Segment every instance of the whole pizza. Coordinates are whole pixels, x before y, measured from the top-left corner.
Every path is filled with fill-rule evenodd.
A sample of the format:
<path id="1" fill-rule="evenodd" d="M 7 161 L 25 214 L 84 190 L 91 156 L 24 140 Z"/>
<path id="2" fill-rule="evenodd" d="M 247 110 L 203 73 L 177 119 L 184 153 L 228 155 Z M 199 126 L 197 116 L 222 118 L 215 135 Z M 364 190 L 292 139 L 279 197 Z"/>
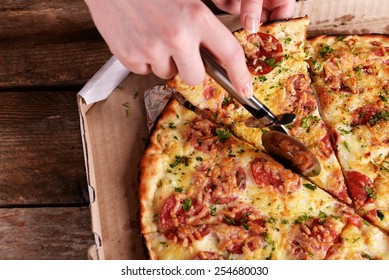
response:
<path id="1" fill-rule="evenodd" d="M 276 115 L 290 113 L 296 114 L 295 120 L 287 126 L 288 134 L 304 143 L 321 163 L 320 175 L 307 178 L 295 173 L 267 154 L 260 137 L 269 128 L 247 124 L 253 116 L 212 79 L 207 76 L 201 85 L 188 86 L 177 76 L 168 82 L 166 86 L 176 91 L 155 124 L 141 162 L 139 191 L 140 197 L 141 230 L 150 259 L 389 259 L 389 37 L 382 35 L 323 36 L 307 39 L 306 30 L 309 23 L 308 17 L 273 22 L 260 26 L 258 33 L 251 34 L 241 29 L 234 33 L 246 53 L 246 61 L 254 82 L 254 95 Z"/>

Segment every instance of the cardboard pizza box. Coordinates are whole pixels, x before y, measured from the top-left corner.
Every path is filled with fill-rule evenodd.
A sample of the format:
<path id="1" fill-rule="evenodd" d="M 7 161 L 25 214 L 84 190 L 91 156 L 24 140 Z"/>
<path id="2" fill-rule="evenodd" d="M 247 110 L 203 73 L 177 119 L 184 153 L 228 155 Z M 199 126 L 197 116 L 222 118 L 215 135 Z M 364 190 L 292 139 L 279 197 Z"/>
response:
<path id="1" fill-rule="evenodd" d="M 152 75 L 142 76 L 129 73 L 113 56 L 85 86 L 79 93 L 78 98 L 81 126 L 91 205 L 92 229 L 95 236 L 95 244 L 88 250 L 89 259 L 145 259 L 144 248 L 140 234 L 139 223 L 139 209 L 137 183 L 138 167 L 145 146 L 145 142 L 149 133 L 143 96 L 144 91 L 157 85 L 163 85 L 164 81 Z M 311 23 L 308 29 L 308 36 L 316 36 L 322 34 L 338 34 L 389 33 L 389 0 L 302 0 L 297 2 L 294 17 L 309 15 Z M 232 16 L 223 15 L 219 17 L 232 31 L 240 28 L 239 18 Z"/>

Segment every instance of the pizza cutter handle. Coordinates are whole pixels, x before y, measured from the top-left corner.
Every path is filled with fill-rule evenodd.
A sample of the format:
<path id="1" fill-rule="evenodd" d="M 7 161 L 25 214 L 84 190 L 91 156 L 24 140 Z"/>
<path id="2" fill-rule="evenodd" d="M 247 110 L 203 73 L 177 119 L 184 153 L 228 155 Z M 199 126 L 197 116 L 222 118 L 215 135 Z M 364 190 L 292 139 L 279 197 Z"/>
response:
<path id="1" fill-rule="evenodd" d="M 225 69 L 223 68 L 209 52 L 203 48 L 200 48 L 200 52 L 207 74 L 211 77 L 221 86 L 232 96 L 240 103 L 254 116 L 262 122 L 265 126 L 269 126 L 276 125 L 276 130 L 286 133 L 286 130 L 271 111 L 254 96 L 247 98 L 237 93 L 232 84 Z"/>

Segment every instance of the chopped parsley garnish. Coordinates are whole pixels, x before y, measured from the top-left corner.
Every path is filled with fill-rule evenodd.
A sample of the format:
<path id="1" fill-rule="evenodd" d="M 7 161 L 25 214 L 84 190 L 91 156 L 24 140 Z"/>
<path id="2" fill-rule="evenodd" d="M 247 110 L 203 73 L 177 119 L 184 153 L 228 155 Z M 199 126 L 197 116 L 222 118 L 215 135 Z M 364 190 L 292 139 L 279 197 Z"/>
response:
<path id="1" fill-rule="evenodd" d="M 389 98 L 383 95 L 379 95 L 380 99 L 385 102 L 388 102 L 389 100 Z"/>
<path id="2" fill-rule="evenodd" d="M 186 166 L 190 166 L 189 165 L 190 158 L 186 156 L 175 156 L 175 161 L 172 163 L 168 165 L 172 168 L 173 168 L 177 166 L 181 163 L 182 163 Z"/>
<path id="3" fill-rule="evenodd" d="M 382 119 L 383 120 L 388 121 L 389 119 L 389 111 L 385 110 L 380 112 L 379 112 L 373 116 L 372 117 L 369 121 L 368 121 L 371 126 L 375 125 L 376 123 Z"/>
<path id="4" fill-rule="evenodd" d="M 234 225 L 235 225 L 235 223 L 234 219 L 228 216 L 224 216 L 224 220 L 227 224 Z"/>
<path id="5" fill-rule="evenodd" d="M 319 117 L 315 116 L 310 113 L 310 114 L 301 120 L 301 127 L 306 129 L 306 132 L 309 133 L 310 131 L 311 126 L 319 122 Z"/>
<path id="6" fill-rule="evenodd" d="M 325 57 L 326 55 L 334 52 L 334 49 L 330 46 L 327 44 L 323 44 L 321 48 L 319 49 L 319 53 L 320 57 Z"/>
<path id="7" fill-rule="evenodd" d="M 203 158 L 199 156 L 200 157 L 196 157 L 196 160 L 199 161 L 203 161 Z"/>
<path id="8" fill-rule="evenodd" d="M 264 76 L 258 76 L 254 78 L 260 82 L 264 82 L 268 79 Z"/>
<path id="9" fill-rule="evenodd" d="M 187 198 L 181 203 L 184 210 L 187 211 L 191 208 L 192 204 L 192 202 L 191 198 Z"/>
<path id="10" fill-rule="evenodd" d="M 317 187 L 316 186 L 312 184 L 307 183 L 302 185 L 304 186 L 304 187 L 309 189 L 313 191 L 317 189 Z"/>
<path id="11" fill-rule="evenodd" d="M 327 218 L 327 214 L 321 211 L 319 213 L 319 217 L 320 219 L 324 219 Z"/>
<path id="12" fill-rule="evenodd" d="M 267 232 L 263 232 L 262 235 L 267 244 L 272 245 L 273 243 L 273 241 L 270 237 Z"/>
<path id="13" fill-rule="evenodd" d="M 377 210 L 377 217 L 382 221 L 384 219 L 384 215 L 381 211 Z"/>
<path id="14" fill-rule="evenodd" d="M 224 98 L 222 104 L 222 106 L 225 106 L 229 104 L 232 99 L 232 97 L 230 96 L 228 96 Z"/>
<path id="15" fill-rule="evenodd" d="M 305 213 L 301 215 L 293 222 L 296 224 L 300 224 L 305 221 L 307 221 L 310 217 L 306 214 Z"/>
<path id="16" fill-rule="evenodd" d="M 209 210 L 210 210 L 210 214 L 211 216 L 215 216 L 216 214 L 216 206 L 214 205 L 210 205 Z"/>
<path id="17" fill-rule="evenodd" d="M 337 41 L 343 41 L 345 37 L 346 36 L 339 36 L 337 39 Z"/>
<path id="18" fill-rule="evenodd" d="M 370 198 L 376 199 L 376 196 L 372 189 L 368 186 L 364 186 L 365 191 L 368 195 Z"/>
<path id="19" fill-rule="evenodd" d="M 216 129 L 216 133 L 221 143 L 222 142 L 223 142 L 227 140 L 231 137 L 231 133 L 228 131 L 224 129 Z"/>
<path id="20" fill-rule="evenodd" d="M 179 156 L 174 157 L 176 158 L 174 162 L 169 165 L 172 169 L 173 168 L 177 166 L 181 161 L 181 157 Z"/>
<path id="21" fill-rule="evenodd" d="M 350 148 L 348 143 L 349 142 L 345 141 L 343 143 L 347 150 L 350 152 Z"/>
<path id="22" fill-rule="evenodd" d="M 364 252 L 362 252 L 361 256 L 363 256 L 361 257 L 369 260 L 373 260 L 373 258 L 368 254 Z"/>
<path id="23" fill-rule="evenodd" d="M 288 44 L 293 40 L 289 37 L 284 38 L 283 40 L 285 44 Z"/>
<path id="24" fill-rule="evenodd" d="M 276 59 L 274 57 L 270 57 L 270 58 L 265 59 L 265 61 L 271 68 L 275 68 L 280 62 L 276 63 Z"/>
<path id="25" fill-rule="evenodd" d="M 183 191 L 183 187 L 175 187 L 175 191 L 179 193 L 182 193 Z"/>
<path id="26" fill-rule="evenodd" d="M 174 129 L 176 129 L 176 127 L 174 123 L 172 122 L 171 122 L 168 124 L 169 128 Z"/>
<path id="27" fill-rule="evenodd" d="M 312 62 L 313 70 L 316 73 L 318 73 L 322 71 L 323 69 L 323 65 L 319 62 L 317 60 L 313 60 Z"/>

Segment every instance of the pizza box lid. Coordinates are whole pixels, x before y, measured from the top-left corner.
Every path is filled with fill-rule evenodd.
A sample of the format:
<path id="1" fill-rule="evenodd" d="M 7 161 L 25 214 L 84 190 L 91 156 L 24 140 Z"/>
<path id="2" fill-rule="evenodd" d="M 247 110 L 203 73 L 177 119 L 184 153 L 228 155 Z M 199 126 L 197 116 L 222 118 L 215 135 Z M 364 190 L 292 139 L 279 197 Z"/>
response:
<path id="1" fill-rule="evenodd" d="M 143 96 L 144 91 L 159 84 L 163 85 L 166 82 L 151 74 L 146 76 L 137 75 L 130 72 L 113 56 L 91 79 L 78 94 L 78 101 L 81 129 L 91 206 L 92 228 L 95 238 L 95 243 L 88 251 L 89 259 L 145 259 L 145 254 L 139 226 L 139 209 L 137 184 L 139 163 L 145 146 L 145 142 L 149 133 Z M 308 36 L 316 36 L 320 34 L 340 34 L 389 33 L 389 7 L 386 0 L 326 0 L 302 0 L 297 2 L 294 17 L 309 15 L 311 23 L 308 29 Z M 239 18 L 233 16 L 221 15 L 220 19 L 232 30 L 240 28 Z"/>

